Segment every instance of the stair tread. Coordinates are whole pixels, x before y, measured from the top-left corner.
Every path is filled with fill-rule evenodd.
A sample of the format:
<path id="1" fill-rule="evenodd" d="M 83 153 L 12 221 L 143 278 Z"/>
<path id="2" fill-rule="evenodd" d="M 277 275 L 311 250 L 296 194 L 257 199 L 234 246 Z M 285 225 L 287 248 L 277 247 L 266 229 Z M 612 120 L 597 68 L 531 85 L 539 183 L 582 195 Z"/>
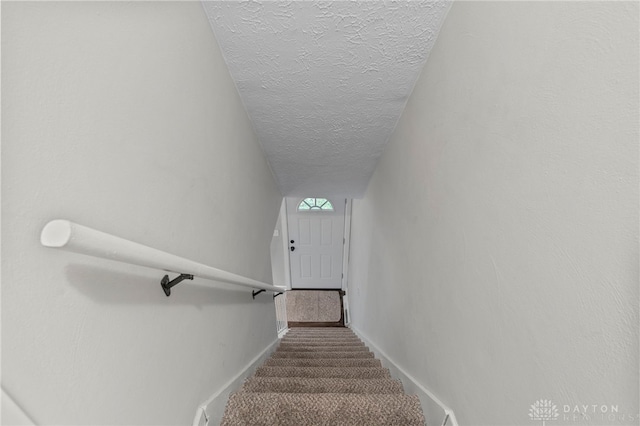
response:
<path id="1" fill-rule="evenodd" d="M 335 351 L 339 352 L 362 351 L 368 352 L 370 350 L 365 346 L 329 346 L 325 345 L 321 346 L 304 346 L 292 344 L 280 344 L 276 350 L 277 351 L 296 351 L 301 352 L 308 351 L 315 352 L 319 351 L 330 352 Z"/>
<path id="2" fill-rule="evenodd" d="M 292 393 L 355 393 L 366 394 L 368 393 L 379 394 L 403 393 L 403 389 L 402 385 L 398 380 L 388 379 L 354 379 L 332 378 L 318 378 L 282 377 L 253 377 L 246 381 L 241 391 L 246 392 L 269 392 Z"/>
<path id="3" fill-rule="evenodd" d="M 221 426 L 250 425 L 278 425 L 285 426 L 318 425 L 382 426 L 383 425 L 424 426 L 424 419 L 418 398 L 412 395 L 396 394 L 335 394 L 251 393 L 237 392 L 230 397 Z"/>
<path id="4" fill-rule="evenodd" d="M 324 351 L 310 352 L 288 351 L 276 351 L 270 356 L 273 358 L 374 358 L 374 352 L 356 351 L 349 351 L 345 352 L 337 351 L 333 352 L 333 351 L 328 352 Z"/>
<path id="5" fill-rule="evenodd" d="M 357 341 L 311 341 L 307 340 L 303 341 L 299 341 L 283 340 L 279 344 L 289 346 L 293 345 L 302 346 L 338 346 L 336 347 L 345 346 L 361 346 L 359 347 L 366 346 L 363 342 Z"/>
<path id="6" fill-rule="evenodd" d="M 345 327 L 290 327 L 288 330 L 289 333 L 311 333 L 315 332 L 328 333 L 334 332 L 335 333 L 342 333 L 340 332 L 355 334 L 351 328 Z"/>
<path id="7" fill-rule="evenodd" d="M 336 335 L 340 336 L 345 335 L 355 336 L 356 334 L 350 330 L 346 329 L 342 329 L 338 330 L 339 329 L 317 330 L 310 330 L 302 331 L 299 329 L 290 329 L 287 335 Z"/>
<path id="8" fill-rule="evenodd" d="M 324 344 L 328 345 L 332 344 L 341 345 L 364 345 L 364 342 L 358 339 L 304 339 L 286 338 L 281 339 L 281 343 L 293 344 L 310 345 L 320 345 Z"/>
<path id="9" fill-rule="evenodd" d="M 336 367 L 299 367 L 261 366 L 255 371 L 255 376 L 286 377 L 309 377 L 307 378 L 320 377 L 349 378 L 390 378 L 390 374 L 388 369 L 380 367 L 350 367 L 346 368 Z"/>
<path id="10" fill-rule="evenodd" d="M 418 396 L 404 394 L 401 382 L 391 378 L 390 372 L 349 328 L 291 328 L 272 354 L 228 401 L 222 421 L 221 426 L 268 425 L 295 426 L 307 425 L 338 426 L 379 426 L 396 425 L 409 426 L 426 425 Z"/>
<path id="11" fill-rule="evenodd" d="M 285 333 L 288 335 L 322 335 L 351 336 L 356 336 L 356 334 L 350 330 L 338 330 L 334 329 L 330 330 L 325 330 L 305 331 L 301 331 L 298 329 L 289 329 L 289 332 Z"/>
<path id="12" fill-rule="evenodd" d="M 284 337 L 288 338 L 307 339 L 317 339 L 321 338 L 332 339 L 360 339 L 354 334 L 348 333 L 336 334 L 320 334 L 316 333 L 302 334 L 291 334 L 287 333 Z"/>
<path id="13" fill-rule="evenodd" d="M 270 358 L 262 365 L 269 366 L 310 366 L 318 366 L 351 367 L 355 367 L 359 366 L 364 367 L 382 367 L 381 361 L 374 358 Z"/>
<path id="14" fill-rule="evenodd" d="M 302 332 L 295 332 L 289 331 L 285 336 L 322 336 L 333 337 L 331 336 L 340 337 L 357 337 L 357 335 L 350 331 L 343 332 L 329 331 Z"/>

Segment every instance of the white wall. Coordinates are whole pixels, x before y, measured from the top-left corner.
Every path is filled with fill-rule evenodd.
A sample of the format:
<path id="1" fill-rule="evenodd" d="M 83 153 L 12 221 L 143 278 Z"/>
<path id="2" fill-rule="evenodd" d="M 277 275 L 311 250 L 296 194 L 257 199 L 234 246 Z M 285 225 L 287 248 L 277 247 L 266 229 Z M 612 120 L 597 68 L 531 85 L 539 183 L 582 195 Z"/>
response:
<path id="1" fill-rule="evenodd" d="M 33 426 L 34 424 L 32 420 L 27 415 L 22 408 L 17 405 L 10 395 L 8 395 L 2 388 L 1 395 L 1 400 L 0 411 L 2 418 L 2 425 L 25 426 Z"/>
<path id="2" fill-rule="evenodd" d="M 528 416 L 530 405 L 539 399 L 551 399 L 560 409 L 560 419 L 553 424 L 638 424 L 638 112 L 638 2 L 454 2 L 434 48 L 363 199 L 354 201 L 350 281 L 352 323 L 387 355 L 454 410 L 461 425 L 534 425 Z M 597 416 L 565 420 L 564 404 L 616 405 L 625 419 L 612 422 Z"/>
<path id="3" fill-rule="evenodd" d="M 2 4 L 2 134 L 2 386 L 37 424 L 190 424 L 197 406 L 231 379 L 276 339 L 273 299 L 264 293 L 253 302 L 250 290 L 236 290 L 221 284 L 219 289 L 179 285 L 168 299 L 159 288 L 162 272 L 47 249 L 39 245 L 39 231 L 49 219 L 64 218 L 235 273 L 271 282 L 270 242 L 281 198 L 199 2 L 19 2 Z"/>

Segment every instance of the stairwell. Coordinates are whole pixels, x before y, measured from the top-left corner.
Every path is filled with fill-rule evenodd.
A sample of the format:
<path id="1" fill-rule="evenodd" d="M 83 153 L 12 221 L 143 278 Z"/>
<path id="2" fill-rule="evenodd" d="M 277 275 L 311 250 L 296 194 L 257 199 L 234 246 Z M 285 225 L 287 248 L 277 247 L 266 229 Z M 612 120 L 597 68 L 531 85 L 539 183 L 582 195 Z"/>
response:
<path id="1" fill-rule="evenodd" d="M 424 426 L 425 422 L 419 399 L 414 395 L 406 395 L 400 382 L 391 378 L 390 373 L 356 335 L 348 328 L 294 328 L 289 331 L 273 354 L 238 391 L 232 394 L 227 404 L 221 426 L 256 425 L 353 425 L 372 426 L 383 425 Z"/>

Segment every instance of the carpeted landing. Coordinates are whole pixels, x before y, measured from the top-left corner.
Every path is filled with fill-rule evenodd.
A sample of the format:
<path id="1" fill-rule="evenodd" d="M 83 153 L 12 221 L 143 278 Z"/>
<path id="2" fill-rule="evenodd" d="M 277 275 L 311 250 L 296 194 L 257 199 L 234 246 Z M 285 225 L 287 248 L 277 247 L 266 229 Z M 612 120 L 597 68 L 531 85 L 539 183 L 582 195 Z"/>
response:
<path id="1" fill-rule="evenodd" d="M 385 425 L 424 426 L 425 422 L 418 396 L 406 395 L 400 382 L 391 378 L 389 373 L 349 328 L 295 328 L 289 330 L 274 353 L 237 392 L 230 396 L 221 426 L 277 425 L 286 426 L 327 425 L 381 426 Z"/>

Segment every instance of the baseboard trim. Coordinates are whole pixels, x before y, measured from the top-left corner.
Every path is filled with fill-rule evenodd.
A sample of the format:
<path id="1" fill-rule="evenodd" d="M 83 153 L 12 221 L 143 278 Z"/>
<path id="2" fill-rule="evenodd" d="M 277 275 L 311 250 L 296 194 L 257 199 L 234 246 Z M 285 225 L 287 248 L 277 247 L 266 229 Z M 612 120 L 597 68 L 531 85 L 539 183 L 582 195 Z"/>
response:
<path id="1" fill-rule="evenodd" d="M 289 328 L 287 327 L 278 332 L 278 338 L 281 339 L 286 335 L 289 330 Z"/>
<path id="2" fill-rule="evenodd" d="M 269 345 L 259 354 L 235 376 L 220 389 L 204 402 L 198 406 L 192 425 L 196 426 L 219 425 L 222 419 L 229 395 L 240 387 L 246 378 L 250 376 L 271 354 L 275 349 L 279 342 L 279 337 Z"/>
<path id="3" fill-rule="evenodd" d="M 405 387 L 418 394 L 424 409 L 427 404 L 435 404 L 442 409 L 443 413 L 442 420 L 437 426 L 443 425 L 450 426 L 459 426 L 453 410 L 441 402 L 439 398 L 413 377 L 400 367 L 365 335 L 359 330 L 351 325 L 350 327 L 365 343 L 375 354 L 382 362 L 384 366 L 390 370 L 393 376 L 401 380 Z"/>

